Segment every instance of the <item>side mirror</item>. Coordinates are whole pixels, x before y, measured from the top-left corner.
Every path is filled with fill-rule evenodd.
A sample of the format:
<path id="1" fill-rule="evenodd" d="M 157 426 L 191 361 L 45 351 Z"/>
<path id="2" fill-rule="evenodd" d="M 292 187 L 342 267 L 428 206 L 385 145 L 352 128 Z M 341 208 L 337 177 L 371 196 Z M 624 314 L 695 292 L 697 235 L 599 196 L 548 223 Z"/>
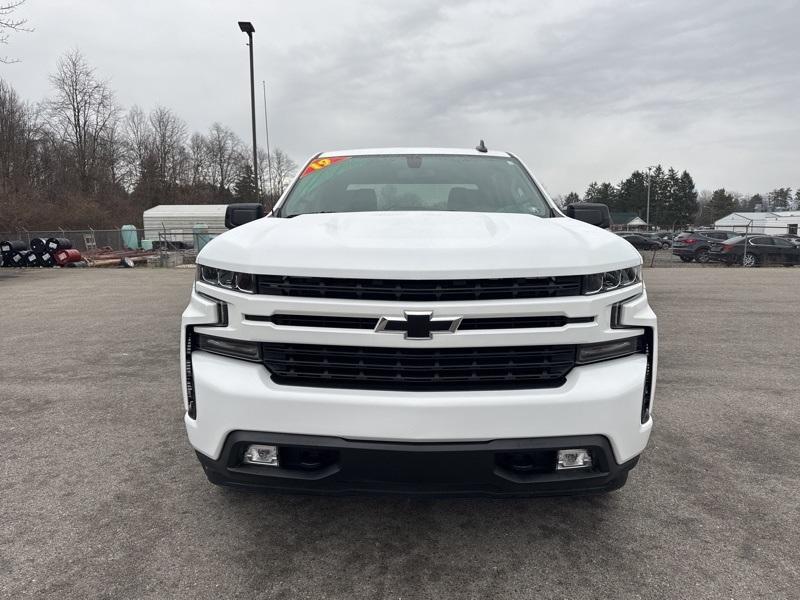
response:
<path id="1" fill-rule="evenodd" d="M 603 228 L 608 228 L 611 224 L 610 212 L 607 205 L 598 203 L 575 203 L 566 207 L 565 212 L 568 217 L 575 219 Z"/>
<path id="2" fill-rule="evenodd" d="M 264 213 L 263 205 L 259 203 L 238 203 L 234 204 L 229 204 L 226 209 L 225 220 L 225 228 L 231 229 L 263 217 Z"/>

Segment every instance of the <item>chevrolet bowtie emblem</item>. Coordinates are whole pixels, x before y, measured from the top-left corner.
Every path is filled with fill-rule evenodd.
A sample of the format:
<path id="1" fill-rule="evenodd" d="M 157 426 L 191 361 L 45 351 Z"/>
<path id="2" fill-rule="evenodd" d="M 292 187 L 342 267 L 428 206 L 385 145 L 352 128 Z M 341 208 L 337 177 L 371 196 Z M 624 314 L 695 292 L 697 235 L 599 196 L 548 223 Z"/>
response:
<path id="1" fill-rule="evenodd" d="M 462 321 L 462 317 L 433 317 L 433 311 L 404 311 L 404 317 L 390 317 L 384 316 L 380 318 L 375 329 L 376 332 L 404 332 L 404 339 L 413 339 L 420 340 L 431 339 L 433 332 L 454 333 Z"/>

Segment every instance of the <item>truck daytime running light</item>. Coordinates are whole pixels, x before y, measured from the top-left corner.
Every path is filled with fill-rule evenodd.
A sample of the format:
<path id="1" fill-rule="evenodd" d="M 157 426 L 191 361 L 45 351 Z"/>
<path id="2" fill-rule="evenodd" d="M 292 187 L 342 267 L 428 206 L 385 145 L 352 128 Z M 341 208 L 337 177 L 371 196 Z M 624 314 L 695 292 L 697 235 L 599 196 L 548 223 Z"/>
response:
<path id="1" fill-rule="evenodd" d="M 589 295 L 611 291 L 617 289 L 627 287 L 641 282 L 641 266 L 636 266 L 617 270 L 593 274 L 584 276 L 583 289 L 583 295 Z"/>
<path id="2" fill-rule="evenodd" d="M 576 364 L 581 365 L 589 364 L 645 352 L 644 336 L 639 336 L 594 344 L 587 344 L 579 346 L 576 359 Z"/>
<path id="3" fill-rule="evenodd" d="M 200 350 L 224 356 L 251 361 L 259 361 L 261 357 L 260 344 L 256 342 L 244 341 L 205 335 L 201 334 L 195 334 L 194 343 L 195 350 Z"/>
<path id="4" fill-rule="evenodd" d="M 255 283 L 256 279 L 253 275 L 244 273 L 238 273 L 231 271 L 197 264 L 197 280 L 213 286 L 219 287 L 251 294 L 255 293 Z"/>

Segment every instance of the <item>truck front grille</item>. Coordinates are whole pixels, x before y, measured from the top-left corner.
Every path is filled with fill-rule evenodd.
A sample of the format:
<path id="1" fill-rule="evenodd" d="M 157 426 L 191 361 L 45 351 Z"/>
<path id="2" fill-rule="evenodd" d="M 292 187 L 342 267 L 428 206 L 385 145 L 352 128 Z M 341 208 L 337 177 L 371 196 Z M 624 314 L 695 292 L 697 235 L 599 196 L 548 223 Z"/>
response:
<path id="1" fill-rule="evenodd" d="M 548 388 L 563 385 L 566 376 L 575 364 L 576 345 L 568 345 L 427 349 L 400 349 L 396 348 L 263 343 L 262 348 L 263 361 L 276 383 L 287 385 L 337 387 L 364 389 L 434 391 L 524 388 Z"/>
<path id="2" fill-rule="evenodd" d="M 541 316 L 474 317 L 463 318 L 458 328 L 459 331 L 468 330 L 543 328 L 561 327 L 568 324 L 585 323 L 590 323 L 594 321 L 595 317 L 568 317 L 561 315 L 545 315 Z M 269 322 L 279 326 L 299 327 L 362 329 L 375 329 L 379 321 L 379 317 L 355 317 L 316 315 L 284 314 L 279 313 L 271 315 L 244 315 L 245 320 L 260 322 Z"/>
<path id="3" fill-rule="evenodd" d="M 258 294 L 299 297 L 397 301 L 459 301 L 556 297 L 581 295 L 582 276 L 559 276 L 539 278 L 517 278 L 458 280 L 451 279 L 421 280 L 357 279 L 269 275 L 259 275 L 257 289 Z"/>

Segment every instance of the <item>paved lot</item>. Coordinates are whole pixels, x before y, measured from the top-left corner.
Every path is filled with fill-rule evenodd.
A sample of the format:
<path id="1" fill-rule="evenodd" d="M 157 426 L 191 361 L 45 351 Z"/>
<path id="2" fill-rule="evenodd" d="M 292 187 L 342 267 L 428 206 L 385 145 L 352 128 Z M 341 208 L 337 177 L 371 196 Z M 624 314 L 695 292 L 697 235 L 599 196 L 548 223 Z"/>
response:
<path id="1" fill-rule="evenodd" d="M 654 437 L 626 488 L 607 497 L 516 500 L 261 496 L 219 489 L 207 483 L 183 433 L 177 359 L 178 317 L 187 299 L 192 270 L 95 270 L 39 271 L 0 276 L 0 446 L 3 455 L 0 494 L 0 597 L 7 598 L 668 598 L 798 598 L 800 538 L 800 320 L 800 269 L 694 269 L 648 269 L 646 279 L 661 325 L 661 363 Z"/>

